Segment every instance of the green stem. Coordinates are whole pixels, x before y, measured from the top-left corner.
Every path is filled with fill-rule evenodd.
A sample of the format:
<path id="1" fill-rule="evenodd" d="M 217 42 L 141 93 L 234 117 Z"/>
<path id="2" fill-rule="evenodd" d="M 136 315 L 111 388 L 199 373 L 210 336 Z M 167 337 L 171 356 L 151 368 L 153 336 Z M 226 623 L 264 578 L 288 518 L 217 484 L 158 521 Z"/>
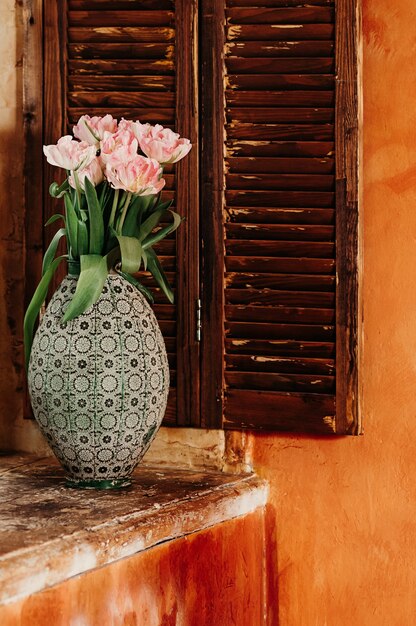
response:
<path id="1" fill-rule="evenodd" d="M 113 201 L 112 208 L 109 221 L 109 227 L 111 227 L 114 225 L 114 221 L 117 209 L 119 194 L 119 189 L 116 189 L 114 195 Z"/>
<path id="2" fill-rule="evenodd" d="M 76 193 L 78 205 L 78 211 L 79 217 L 81 214 L 81 190 L 80 188 L 78 176 L 76 170 L 74 170 L 73 173 L 76 189 Z"/>
<path id="3" fill-rule="evenodd" d="M 125 203 L 123 207 L 121 216 L 117 226 L 117 231 L 119 235 L 121 235 L 123 226 L 126 216 L 128 207 L 130 203 L 132 195 L 132 192 L 128 192 Z"/>

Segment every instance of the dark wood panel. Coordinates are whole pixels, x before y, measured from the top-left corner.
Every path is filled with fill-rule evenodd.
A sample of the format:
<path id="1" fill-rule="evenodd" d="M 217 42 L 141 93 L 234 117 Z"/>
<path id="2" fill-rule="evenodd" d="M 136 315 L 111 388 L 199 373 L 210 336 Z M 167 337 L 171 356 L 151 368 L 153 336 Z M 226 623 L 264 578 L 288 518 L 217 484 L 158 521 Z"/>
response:
<path id="1" fill-rule="evenodd" d="M 329 225 L 334 223 L 334 209 L 309 209 L 281 207 L 226 207 L 227 220 L 236 223 L 243 223 L 260 225 L 263 224 L 276 224 Z"/>
<path id="2" fill-rule="evenodd" d="M 117 76 L 144 74 L 155 75 L 173 74 L 174 70 L 174 62 L 170 59 L 153 60 L 145 59 L 141 60 L 137 59 L 123 59 L 113 60 L 105 59 L 99 60 L 95 59 L 89 60 L 68 60 L 69 71 L 71 75 L 78 74 L 106 75 Z"/>
<path id="3" fill-rule="evenodd" d="M 71 75 L 68 79 L 68 89 L 72 91 L 92 91 L 96 92 L 105 91 L 115 91 L 119 90 L 121 80 L 124 92 L 141 90 L 144 91 L 155 91 L 159 92 L 172 91 L 175 85 L 175 80 L 173 76 L 149 76 L 145 75 L 127 76 L 107 76 L 90 74 L 82 75 Z"/>
<path id="4" fill-rule="evenodd" d="M 171 11 L 163 10 L 158 11 L 134 10 L 105 10 L 101 9 L 100 11 L 87 11 L 69 10 L 68 15 L 68 22 L 70 27 L 84 27 L 88 28 L 95 27 L 114 27 L 118 26 L 137 27 L 142 27 L 169 26 L 173 24 L 175 14 Z"/>
<path id="5" fill-rule="evenodd" d="M 228 171 L 232 173 L 245 173 L 249 174 L 254 173 L 293 174 L 329 174 L 333 173 L 335 163 L 333 158 L 281 158 L 259 157 L 232 157 L 227 159 Z"/>
<path id="6" fill-rule="evenodd" d="M 281 289 L 285 290 L 308 291 L 333 291 L 335 287 L 335 276 L 325 275 L 314 275 L 304 274 L 298 275 L 294 274 L 252 273 L 238 273 L 232 272 L 226 274 L 225 283 L 227 288 L 267 289 L 266 288 L 277 290 Z"/>
<path id="7" fill-rule="evenodd" d="M 246 389 L 252 389 L 276 391 L 288 391 L 318 393 L 334 393 L 335 389 L 335 377 L 326 376 L 308 375 L 286 374 L 247 372 L 226 372 L 225 377 L 226 384 L 229 388 Z"/>
<path id="8" fill-rule="evenodd" d="M 335 195 L 331 192 L 297 191 L 257 191 L 253 190 L 249 191 L 241 190 L 228 190 L 226 193 L 226 200 L 229 205 L 234 206 L 259 206 L 292 207 L 331 208 L 334 204 Z"/>
<path id="9" fill-rule="evenodd" d="M 268 323 L 244 322 L 239 322 L 225 321 L 226 337 L 262 339 L 262 338 L 313 341 L 333 341 L 335 338 L 335 330 L 333 326 L 306 325 L 298 324 L 282 324 L 278 323 L 272 324 Z"/>
<path id="10" fill-rule="evenodd" d="M 282 74 L 246 74 L 228 75 L 226 81 L 227 86 L 234 89 L 249 90 L 280 90 L 284 89 L 291 90 L 330 90 L 334 88 L 334 76 L 330 74 L 326 75 L 310 74 L 290 74 L 284 73 Z"/>
<path id="11" fill-rule="evenodd" d="M 228 255 L 235 256 L 259 256 L 262 252 L 264 256 L 303 257 L 309 257 L 321 259 L 326 258 L 333 258 L 334 250 L 334 244 L 329 242 L 306 242 L 292 241 L 244 240 L 229 240 L 226 244 L 226 251 Z"/>
<path id="12" fill-rule="evenodd" d="M 324 141 L 333 139 L 334 133 L 334 128 L 332 124 L 273 124 L 247 123 L 240 122 L 228 124 L 226 129 L 228 137 L 242 140 L 246 139 L 267 140 L 289 140 Z"/>
<path id="13" fill-rule="evenodd" d="M 333 309 L 296 308 L 292 307 L 274 306 L 265 307 L 257 306 L 256 307 L 243 305 L 226 305 L 225 309 L 226 319 L 234 321 L 243 321 L 256 320 L 259 322 L 283 322 L 302 323 L 306 324 L 323 323 L 333 325 L 335 322 L 335 313 Z"/>
<path id="14" fill-rule="evenodd" d="M 235 371 L 259 371 L 279 373 L 293 373 L 333 375 L 335 371 L 335 359 L 327 357 L 329 346 L 333 351 L 334 344 L 327 344 L 312 342 L 308 344 L 292 341 L 226 340 L 227 351 L 232 341 L 232 348 L 237 347 L 239 352 L 246 350 L 246 354 L 227 354 L 226 359 L 227 369 Z M 312 358 L 310 354 L 319 355 L 324 350 L 323 355 L 327 358 Z M 301 349 L 301 356 L 298 355 Z"/>
<path id="15" fill-rule="evenodd" d="M 135 109 L 139 108 L 152 108 L 154 112 L 154 117 L 157 117 L 157 112 L 159 108 L 166 109 L 173 109 L 175 105 L 175 93 L 157 93 L 145 92 L 141 93 L 127 92 L 107 92 L 77 91 L 68 93 L 68 102 L 70 107 L 90 107 L 95 108 L 100 107 L 106 107 L 111 110 L 115 107 L 119 107 Z"/>
<path id="16" fill-rule="evenodd" d="M 259 91 L 238 91 L 230 89 L 226 91 L 226 102 L 229 107 L 235 107 L 239 108 L 244 107 L 306 107 L 328 107 L 333 106 L 335 99 L 335 91 L 302 91 L 298 90 L 284 91 L 269 91 L 265 90 Z"/>
<path id="17" fill-rule="evenodd" d="M 334 176 L 329 175 L 307 174 L 228 174 L 226 178 L 227 188 L 231 190 L 245 189 L 252 190 L 258 188 L 265 190 L 273 190 L 320 191 L 320 190 L 327 191 L 334 189 Z"/>
<path id="18" fill-rule="evenodd" d="M 177 422 L 176 423 L 177 412 L 176 389 L 171 387 L 169 391 L 167 406 L 164 417 L 163 421 L 163 425 L 168 425 L 175 426 Z"/>
<path id="19" fill-rule="evenodd" d="M 226 62 L 226 66 L 228 71 L 233 74 L 289 74 L 293 73 L 310 74 L 326 74 L 332 72 L 334 68 L 334 59 L 330 57 L 328 58 L 313 58 L 309 57 L 303 58 L 249 58 L 227 57 Z"/>
<path id="20" fill-rule="evenodd" d="M 237 428 L 263 430 L 274 430 L 294 432 L 304 432 L 320 434 L 333 434 L 335 430 L 335 400 L 333 396 L 320 394 L 298 394 L 292 393 L 234 389 L 228 391 L 225 405 L 224 428 L 233 429 Z"/>
<path id="21" fill-rule="evenodd" d="M 176 306 L 169 304 L 154 304 L 153 309 L 157 318 L 161 320 L 176 320 Z"/>
<path id="22" fill-rule="evenodd" d="M 114 107 L 110 109 L 106 108 L 95 107 L 88 112 L 92 116 L 103 116 L 108 113 L 111 113 L 113 117 L 120 119 L 122 117 L 129 119 L 140 119 L 141 122 L 168 124 L 174 124 L 175 114 L 174 109 L 161 109 L 127 108 Z M 67 110 L 69 123 L 74 124 L 76 123 L 81 115 L 85 114 L 85 108 L 79 107 L 72 107 Z"/>
<path id="23" fill-rule="evenodd" d="M 312 141 L 284 141 L 254 140 L 250 141 L 228 140 L 226 143 L 227 152 L 229 156 L 265 157 L 296 157 L 296 159 L 300 157 L 328 157 L 334 155 L 334 143 L 330 141 L 326 142 Z"/>
<path id="24" fill-rule="evenodd" d="M 69 44 L 68 49 L 69 58 L 88 59 L 136 59 L 150 58 L 154 59 L 169 58 L 173 58 L 174 49 L 173 45 L 162 43 L 158 44 L 154 43 L 87 43 L 79 44 Z"/>
<path id="25" fill-rule="evenodd" d="M 251 224 L 242 224 L 228 223 L 226 226 L 226 234 L 229 239 L 252 239 L 281 241 L 285 240 L 306 241 L 334 241 L 334 226 L 327 225 L 323 226 L 309 225 Z"/>
<path id="26" fill-rule="evenodd" d="M 68 39 L 70 43 L 107 42 L 112 43 L 135 42 L 168 42 L 173 40 L 175 35 L 174 29 L 165 27 L 146 27 L 105 26 L 101 27 L 72 27 L 68 29 Z"/>
<path id="27" fill-rule="evenodd" d="M 257 305 L 280 306 L 286 306 L 300 308 L 304 307 L 321 308 L 331 308 L 335 306 L 335 298 L 333 293 L 329 292 L 316 292 L 310 291 L 300 292 L 264 289 L 265 290 L 252 290 L 244 288 L 245 289 L 227 289 L 225 294 L 226 302 L 230 304 L 244 304 Z"/>
<path id="28" fill-rule="evenodd" d="M 265 24 L 259 24 L 255 25 L 232 25 L 227 28 L 227 37 L 229 41 L 267 41 L 282 40 L 280 41 L 318 40 L 333 39 L 334 35 L 334 24 L 301 24 L 295 25 L 291 24 L 286 26 L 282 25 L 277 28 L 273 25 Z"/>
<path id="29" fill-rule="evenodd" d="M 304 258 L 264 257 L 254 256 L 226 256 L 226 268 L 228 271 L 241 272 L 260 272 L 265 273 L 269 272 L 280 273 L 292 273 L 299 274 L 304 273 L 311 274 L 315 273 L 320 274 L 331 274 L 335 272 L 335 260 L 331 258 L 327 259 L 313 258 Z"/>
<path id="30" fill-rule="evenodd" d="M 295 24 L 295 25 L 332 23 L 334 19 L 334 12 L 332 8 L 322 7 L 317 7 L 275 8 L 261 8 L 257 6 L 252 8 L 231 8 L 226 11 L 227 23 L 234 24 Z"/>
<path id="31" fill-rule="evenodd" d="M 248 42 L 231 42 L 226 44 L 225 51 L 226 55 L 242 57 L 324 57 L 329 57 L 333 55 L 334 51 L 334 41 L 291 41 L 290 43 L 283 41 L 250 41 Z"/>

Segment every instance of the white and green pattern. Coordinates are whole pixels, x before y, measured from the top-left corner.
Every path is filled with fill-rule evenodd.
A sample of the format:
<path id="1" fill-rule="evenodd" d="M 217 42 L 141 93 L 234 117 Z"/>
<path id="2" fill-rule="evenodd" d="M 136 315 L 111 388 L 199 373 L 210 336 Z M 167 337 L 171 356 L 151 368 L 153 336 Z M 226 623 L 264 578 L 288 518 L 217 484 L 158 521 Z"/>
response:
<path id="1" fill-rule="evenodd" d="M 76 278 L 67 276 L 53 296 L 34 339 L 30 360 L 28 380 L 33 411 L 43 433 L 70 478 L 82 486 L 95 486 L 97 481 L 108 487 L 123 484 L 147 450 L 162 421 L 166 406 L 169 387 L 169 372 L 165 345 L 154 313 L 141 293 L 119 275 L 109 275 L 99 300 L 83 314 L 64 325 L 60 322 L 76 286 Z"/>

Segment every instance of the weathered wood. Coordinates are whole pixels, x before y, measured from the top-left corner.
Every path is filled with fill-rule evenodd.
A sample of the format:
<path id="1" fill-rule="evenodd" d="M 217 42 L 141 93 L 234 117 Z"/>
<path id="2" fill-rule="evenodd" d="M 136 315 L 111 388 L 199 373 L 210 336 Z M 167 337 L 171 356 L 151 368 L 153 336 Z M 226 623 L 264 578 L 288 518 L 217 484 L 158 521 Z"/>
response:
<path id="1" fill-rule="evenodd" d="M 242 107 L 304 107 L 319 107 L 323 108 L 333 106 L 335 98 L 334 91 L 299 91 L 295 90 L 291 91 L 239 91 L 227 90 L 226 95 L 226 99 L 229 106 Z"/>
<path id="2" fill-rule="evenodd" d="M 326 23 L 331 24 L 334 19 L 334 12 L 332 8 L 319 7 L 273 8 L 262 8 L 257 7 L 253 8 L 231 8 L 226 11 L 226 16 L 228 24 L 293 24 L 297 25 L 301 24 L 318 23 L 322 24 Z"/>
<path id="3" fill-rule="evenodd" d="M 102 116 L 110 112 L 116 118 L 120 119 L 122 117 L 135 120 L 139 119 L 142 122 L 169 124 L 173 124 L 175 119 L 175 111 L 173 108 L 159 109 L 136 108 L 136 107 L 129 108 L 127 104 L 127 107 L 112 107 L 110 111 L 108 107 L 103 108 L 95 106 L 89 109 L 89 114 L 92 115 Z M 74 124 L 78 121 L 79 117 L 85 113 L 85 108 L 81 106 L 74 107 L 72 106 L 67 109 L 69 123 Z"/>
<path id="4" fill-rule="evenodd" d="M 83 26 L 89 29 L 95 27 L 112 27 L 116 26 L 137 27 L 172 26 L 174 19 L 174 12 L 165 10 L 156 11 L 136 10 L 114 10 L 84 11 L 72 10 L 69 7 L 68 16 L 68 23 L 70 27 Z"/>
<path id="5" fill-rule="evenodd" d="M 228 41 L 275 41 L 324 40 L 333 39 L 334 35 L 334 24 L 292 24 L 282 25 L 277 28 L 273 25 L 265 24 L 257 24 L 253 25 L 232 25 L 227 30 L 227 37 Z"/>
<path id="6" fill-rule="evenodd" d="M 335 193 L 330 192 L 318 191 L 265 191 L 261 190 L 257 191 L 253 190 L 227 190 L 226 195 L 226 201 L 229 205 L 236 206 L 273 206 L 282 207 L 286 206 L 290 208 L 297 207 L 314 207 L 318 208 L 325 207 L 331 208 L 334 204 Z"/>
<path id="7" fill-rule="evenodd" d="M 260 252 L 267 256 L 300 257 L 325 258 L 329 258 L 333 257 L 334 251 L 334 244 L 327 242 L 319 242 L 289 241 L 281 240 L 277 243 L 276 241 L 260 240 L 237 240 L 233 239 L 226 242 L 226 248 L 227 254 L 232 255 L 241 256 L 245 255 L 250 256 L 258 256 Z"/>
<path id="8" fill-rule="evenodd" d="M 223 0 L 203 0 L 200 9 L 200 20 L 203 25 L 203 36 L 200 41 L 201 95 L 200 107 L 201 117 L 201 197 L 202 279 L 203 284 L 202 317 L 201 408 L 201 425 L 205 427 L 220 427 L 223 413 L 224 365 L 224 332 L 223 325 L 224 287 L 223 282 L 224 248 L 223 212 L 224 198 L 224 165 L 223 161 L 225 116 L 224 107 L 224 79 L 225 9 Z"/>
<path id="9" fill-rule="evenodd" d="M 226 384 L 229 388 L 278 391 L 288 391 L 318 393 L 333 393 L 335 388 L 335 377 L 311 375 L 287 374 L 283 374 L 259 372 L 226 372 L 225 377 Z"/>
<path id="10" fill-rule="evenodd" d="M 257 226 L 261 224 L 279 224 L 326 225 L 333 224 L 335 211 L 332 209 L 322 209 L 316 208 L 308 209 L 302 208 L 276 207 L 226 207 L 227 217 L 231 222 L 239 223 L 256 224 Z"/>
<path id="11" fill-rule="evenodd" d="M 293 432 L 323 434 L 335 434 L 335 401 L 333 395 L 289 393 L 238 389 L 227 390 L 227 397 L 224 420 L 224 428 L 228 429 L 239 428 L 262 430 L 278 430 L 282 432 L 288 431 Z"/>
<path id="12" fill-rule="evenodd" d="M 143 59 L 148 58 L 152 59 L 173 58 L 174 48 L 173 44 L 141 43 L 129 43 L 125 44 L 121 43 L 80 43 L 68 45 L 68 54 L 70 59 L 121 59 L 125 58 L 130 59 Z"/>
<path id="13" fill-rule="evenodd" d="M 73 74 L 68 79 L 68 89 L 71 91 L 91 91 L 95 92 L 106 91 L 116 91 L 120 85 L 120 76 L 85 75 Z M 139 88 L 143 91 L 168 92 L 174 90 L 175 80 L 174 76 L 159 76 L 138 75 L 134 76 L 123 76 L 122 80 L 124 92 L 135 91 Z"/>
<path id="14" fill-rule="evenodd" d="M 238 123 L 230 124 L 226 127 L 228 138 L 232 139 L 249 140 L 282 140 L 321 141 L 332 140 L 334 133 L 334 128 L 333 124 L 297 124 L 245 123 L 239 121 Z"/>
<path id="15" fill-rule="evenodd" d="M 249 174 L 254 173 L 293 174 L 329 174 L 333 173 L 335 163 L 333 158 L 283 158 L 257 157 L 232 157 L 227 159 L 228 171 L 232 173 L 245 173 Z"/>
<path id="16" fill-rule="evenodd" d="M 334 62 L 333 58 L 269 58 L 249 58 L 227 57 L 226 66 L 229 72 L 233 74 L 276 74 L 283 73 L 288 74 L 292 73 L 311 74 L 323 74 L 332 72 L 334 67 Z"/>
<path id="17" fill-rule="evenodd" d="M 333 375 L 335 371 L 335 362 L 333 358 L 319 358 L 319 356 L 327 357 L 327 353 L 319 351 L 320 344 L 325 347 L 326 344 L 308 343 L 293 341 L 273 341 L 257 340 L 255 345 L 253 340 L 234 340 L 234 346 L 238 341 L 242 347 L 241 352 L 244 348 L 249 354 L 228 354 L 226 358 L 228 369 L 240 371 L 260 371 L 271 372 Z M 228 347 L 232 340 L 227 340 Z M 271 355 L 272 345 L 274 350 Z M 300 348 L 302 349 L 299 357 Z"/>
<path id="18" fill-rule="evenodd" d="M 297 274 L 306 273 L 311 274 L 318 273 L 316 274 L 333 273 L 335 270 L 335 259 L 330 259 L 270 257 L 248 256 L 228 256 L 226 259 L 226 270 L 234 272 L 261 272 L 266 273 L 270 272 L 279 273 L 293 273 Z"/>
<path id="19" fill-rule="evenodd" d="M 334 241 L 334 227 L 330 225 L 314 225 L 270 224 L 228 223 L 226 226 L 226 234 L 229 239 L 252 239 L 282 241 L 282 240 L 305 241 Z"/>
<path id="20" fill-rule="evenodd" d="M 175 34 L 174 29 L 166 27 L 148 27 L 106 26 L 100 27 L 96 26 L 94 27 L 72 27 L 68 28 L 68 40 L 70 43 L 95 42 L 107 42 L 111 43 L 134 42 L 170 42 L 174 40 Z"/>
<path id="21" fill-rule="evenodd" d="M 251 174 L 227 174 L 227 187 L 230 189 L 255 189 L 258 187 L 264 190 L 271 190 L 275 189 L 284 190 L 312 190 L 310 191 L 331 190 L 334 188 L 334 176 L 329 175 L 307 174 L 265 174 L 261 173 Z"/>
<path id="22" fill-rule="evenodd" d="M 334 326 L 306 325 L 299 324 L 261 323 L 256 321 L 244 322 L 234 322 L 226 320 L 225 324 L 226 336 L 231 337 L 261 339 L 261 338 L 276 339 L 282 339 L 308 341 L 334 341 Z M 161 321 L 161 324 L 173 324 L 170 322 Z"/>
<path id="23" fill-rule="evenodd" d="M 177 192 L 176 199 L 178 212 L 186 218 L 186 223 L 178 230 L 177 237 L 177 388 L 177 425 L 200 425 L 200 356 L 196 333 L 197 300 L 200 296 L 200 275 L 199 252 L 200 241 L 199 220 L 199 184 L 198 123 L 199 119 L 198 96 L 198 58 L 196 53 L 198 37 L 197 23 L 198 9 L 198 0 L 175 0 L 176 26 L 176 51 L 175 68 L 179 79 L 176 86 L 176 131 L 191 140 L 193 147 L 187 158 L 177 164 Z"/>
<path id="24" fill-rule="evenodd" d="M 358 213 L 359 133 L 359 99 L 358 92 L 359 70 L 360 9 L 361 3 L 356 0 L 338 0 L 336 27 L 337 40 L 336 55 L 337 78 L 336 109 L 337 114 L 336 133 L 337 223 L 337 277 L 338 281 L 337 300 L 337 423 L 337 433 L 359 434 L 361 430 L 361 404 L 358 375 L 359 351 L 359 331 L 361 319 L 361 305 L 359 299 L 359 278 L 358 273 L 361 262 L 359 254 Z"/>
<path id="25" fill-rule="evenodd" d="M 261 2 L 258 0 L 227 0 L 227 5 L 230 7 L 251 7 L 255 4 L 261 4 L 262 7 L 297 7 L 304 6 L 308 7 L 313 6 L 334 6 L 336 0 L 261 0 Z"/>
<path id="26" fill-rule="evenodd" d="M 255 273 L 239 273 L 233 272 L 226 274 L 225 283 L 227 288 L 240 288 L 245 287 L 248 289 L 260 289 L 264 288 L 277 289 L 292 289 L 298 291 L 333 291 L 335 288 L 335 277 L 328 275 L 315 275 L 303 274 L 299 275 L 293 274 Z"/>
<path id="27" fill-rule="evenodd" d="M 328 57 L 332 56 L 335 48 L 333 41 L 293 41 L 289 42 L 281 41 L 257 41 L 255 42 L 231 42 L 226 44 L 225 50 L 228 55 L 242 57 Z"/>
<path id="28" fill-rule="evenodd" d="M 133 110 L 137 108 L 152 108 L 155 117 L 160 109 L 173 109 L 175 102 L 175 94 L 171 92 L 167 93 L 131 92 L 125 92 L 115 91 L 109 92 L 73 91 L 68 93 L 68 105 L 71 107 L 82 107 L 94 109 L 98 107 L 106 107 L 106 109 L 112 109 L 115 107 L 131 107 Z"/>
<path id="29" fill-rule="evenodd" d="M 329 157 L 334 155 L 334 142 L 302 141 L 272 141 L 266 140 L 260 141 L 256 140 L 248 141 L 234 140 L 226 142 L 227 152 L 229 156 L 266 157 Z"/>
<path id="30" fill-rule="evenodd" d="M 227 303 L 232 304 L 242 304 L 280 306 L 304 307 L 323 308 L 330 308 L 334 307 L 335 298 L 334 294 L 330 292 L 296 291 L 272 290 L 270 289 L 256 290 L 244 288 L 245 289 L 227 289 L 225 297 Z"/>
<path id="31" fill-rule="evenodd" d="M 68 66 L 71 75 L 84 75 L 88 74 L 95 75 L 106 75 L 117 76 L 145 74 L 154 75 L 169 75 L 174 73 L 174 64 L 172 59 L 168 58 L 164 58 L 160 60 L 138 59 L 123 59 L 119 60 L 107 59 L 83 59 L 75 60 L 69 59 Z"/>
<path id="32" fill-rule="evenodd" d="M 275 307 L 268 306 L 268 307 L 244 305 L 225 305 L 225 312 L 226 319 L 236 321 L 244 321 L 255 320 L 259 322 L 283 322 L 302 323 L 306 324 L 311 323 L 323 323 L 333 325 L 335 324 L 335 311 L 332 309 L 306 308 L 299 308 L 279 306 Z"/>
<path id="33" fill-rule="evenodd" d="M 158 10 L 173 10 L 174 6 L 174 0 L 140 0 L 140 7 L 135 0 L 68 0 L 68 5 L 71 10 L 84 10 L 88 11 L 99 10 L 127 10 L 131 9 Z"/>
<path id="34" fill-rule="evenodd" d="M 263 89 L 268 90 L 279 90 L 283 89 L 294 90 L 305 90 L 309 89 L 314 90 L 330 90 L 334 88 L 334 75 L 305 74 L 236 74 L 228 75 L 226 80 L 227 86 L 237 89 L 255 90 L 259 90 Z"/>

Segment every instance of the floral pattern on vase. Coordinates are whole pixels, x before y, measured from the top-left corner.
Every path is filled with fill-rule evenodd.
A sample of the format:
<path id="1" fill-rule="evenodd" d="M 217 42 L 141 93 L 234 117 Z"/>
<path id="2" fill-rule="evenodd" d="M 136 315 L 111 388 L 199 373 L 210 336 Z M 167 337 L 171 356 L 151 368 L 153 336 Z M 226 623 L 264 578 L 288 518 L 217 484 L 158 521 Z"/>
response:
<path id="1" fill-rule="evenodd" d="M 169 387 L 169 369 L 164 341 L 153 311 L 141 293 L 118 274 L 110 274 L 107 279 L 102 294 L 95 304 L 84 313 L 67 323 L 61 324 L 62 317 L 75 291 L 77 277 L 67 276 L 52 297 L 35 337 L 30 358 L 28 381 L 33 411 L 43 433 L 71 481 L 79 486 L 111 487 L 127 485 L 129 476 L 148 448 L 160 425 L 165 412 Z"/>

